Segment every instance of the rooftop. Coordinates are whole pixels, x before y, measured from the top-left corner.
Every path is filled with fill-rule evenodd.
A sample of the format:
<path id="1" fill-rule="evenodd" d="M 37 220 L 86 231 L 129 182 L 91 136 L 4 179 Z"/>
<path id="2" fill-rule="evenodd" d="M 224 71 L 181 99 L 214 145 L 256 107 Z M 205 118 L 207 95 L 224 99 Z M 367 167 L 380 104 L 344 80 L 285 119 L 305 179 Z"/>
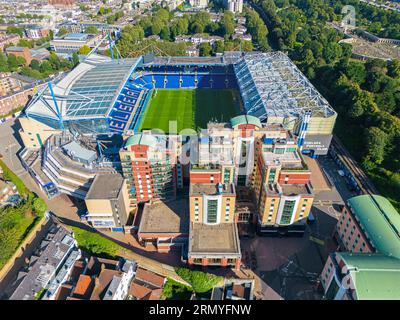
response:
<path id="1" fill-rule="evenodd" d="M 101 173 L 97 174 L 85 198 L 89 200 L 92 199 L 116 199 L 120 192 L 123 185 L 124 179 L 119 173 Z"/>
<path id="2" fill-rule="evenodd" d="M 46 236 L 38 246 L 35 252 L 30 258 L 30 269 L 14 292 L 10 298 L 12 300 L 33 300 L 36 294 L 49 283 L 51 279 L 55 274 L 57 269 L 74 247 L 74 240 L 67 230 L 59 226 L 53 225 Z"/>
<path id="3" fill-rule="evenodd" d="M 87 39 L 88 38 L 88 34 L 82 33 L 68 33 L 70 34 L 66 34 L 63 38 L 64 40 L 68 40 L 83 41 Z"/>
<path id="4" fill-rule="evenodd" d="M 60 116 L 65 120 L 99 117 L 106 117 L 111 109 L 114 101 L 139 60 L 137 59 L 126 59 L 112 60 L 108 57 L 93 54 L 88 58 L 79 64 L 61 80 L 53 86 L 54 93 L 57 98 L 57 105 L 55 104 L 50 89 L 47 87 L 36 95 L 29 104 L 26 110 L 26 116 L 38 119 L 46 118 L 58 122 Z"/>
<path id="5" fill-rule="evenodd" d="M 255 116 L 263 120 L 270 116 L 275 117 L 297 117 L 309 112 L 315 116 L 328 117 L 336 115 L 336 113 L 310 82 L 284 53 L 278 51 L 266 53 L 256 52 L 246 53 L 243 58 L 234 66 L 247 113 Z"/>
<path id="6" fill-rule="evenodd" d="M 352 278 L 355 285 L 357 300 L 395 300 L 400 299 L 400 260 L 379 254 L 359 254 L 347 253 L 335 253 L 345 262 L 345 266 Z"/>
<path id="7" fill-rule="evenodd" d="M 166 278 L 155 273 L 145 269 L 139 267 L 136 271 L 135 279 L 140 280 L 156 287 L 162 288 L 164 284 Z"/>
<path id="8" fill-rule="evenodd" d="M 356 218 L 365 232 L 367 233 L 369 238 L 378 252 L 384 254 L 398 258 L 400 258 L 400 215 L 389 201 L 384 197 L 376 195 L 362 195 L 351 198 L 347 201 Z"/>
<path id="9" fill-rule="evenodd" d="M 235 189 L 233 184 L 221 184 L 222 188 L 220 189 L 218 184 L 213 184 L 209 183 L 211 184 L 190 184 L 190 190 L 189 194 L 192 195 L 204 195 L 202 194 L 211 195 L 216 195 L 220 194 L 225 195 L 235 195 Z"/>
<path id="10" fill-rule="evenodd" d="M 278 153 L 267 151 L 263 151 L 262 154 L 263 160 L 266 165 L 280 165 L 284 168 L 293 169 L 299 169 L 303 168 L 303 165 L 301 157 L 298 152 L 297 150 L 293 151 L 287 151 L 283 153 Z M 289 145 L 288 145 L 287 147 L 294 147 Z M 287 148 L 283 145 L 283 149 Z"/>
<path id="11" fill-rule="evenodd" d="M 268 195 L 276 195 L 281 194 L 285 196 L 307 195 L 311 195 L 313 194 L 311 188 L 308 184 L 265 184 L 265 186 L 267 190 Z"/>
<path id="12" fill-rule="evenodd" d="M 145 204 L 142 215 L 138 233 L 177 233 L 188 234 L 189 228 L 189 206 L 188 199 L 178 199 L 180 200 L 171 201 L 166 203 L 162 202 L 153 204 L 147 203 Z"/>
<path id="13" fill-rule="evenodd" d="M 261 127 L 261 123 L 259 119 L 256 117 L 249 115 L 240 115 L 235 117 L 230 120 L 231 126 L 234 127 L 240 125 L 244 125 L 249 124 L 254 125 L 258 127 Z"/>
<path id="14" fill-rule="evenodd" d="M 199 223 L 191 223 L 190 229 L 189 250 L 189 254 L 207 254 L 214 253 L 218 254 L 222 253 L 227 254 L 240 254 L 240 247 L 236 223 L 221 223 L 217 225 L 210 225 Z"/>

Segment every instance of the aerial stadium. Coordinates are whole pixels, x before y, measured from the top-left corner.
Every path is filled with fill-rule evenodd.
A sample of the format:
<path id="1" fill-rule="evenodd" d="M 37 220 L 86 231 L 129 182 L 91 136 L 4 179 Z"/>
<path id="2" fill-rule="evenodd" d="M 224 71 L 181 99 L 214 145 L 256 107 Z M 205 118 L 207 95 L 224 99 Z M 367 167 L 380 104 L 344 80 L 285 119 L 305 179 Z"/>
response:
<path id="1" fill-rule="evenodd" d="M 221 56 L 213 57 L 161 57 L 151 54 L 130 59 L 112 58 L 92 53 L 69 73 L 56 83 L 50 83 L 31 100 L 20 119 L 21 127 L 20 134 L 26 148 L 40 148 L 52 134 L 67 131 L 73 134 L 97 136 L 130 135 L 145 129 L 159 129 L 170 133 L 169 121 L 177 121 L 176 134 L 187 127 L 196 130 L 206 127 L 209 121 L 224 122 L 237 115 L 244 114 L 255 116 L 265 123 L 280 123 L 297 134 L 304 153 L 326 154 L 329 146 L 336 117 L 335 112 L 307 79 L 285 54 L 278 52 L 265 53 L 257 52 L 246 53 L 238 52 L 227 52 Z"/>

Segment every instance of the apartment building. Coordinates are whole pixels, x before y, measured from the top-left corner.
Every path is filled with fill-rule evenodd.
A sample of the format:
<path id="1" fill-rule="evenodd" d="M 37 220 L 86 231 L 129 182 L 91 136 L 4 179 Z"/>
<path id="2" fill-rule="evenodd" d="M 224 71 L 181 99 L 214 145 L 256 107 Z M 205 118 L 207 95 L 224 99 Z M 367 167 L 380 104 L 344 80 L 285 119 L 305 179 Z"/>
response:
<path id="1" fill-rule="evenodd" d="M 1 53 L 3 51 L 5 46 L 9 44 L 15 45 L 19 42 L 20 38 L 20 36 L 16 34 L 4 34 L 0 35 L 0 49 Z"/>
<path id="2" fill-rule="evenodd" d="M 243 10 L 243 0 L 224 0 L 225 5 L 226 9 L 235 13 L 241 13 Z"/>
<path id="3" fill-rule="evenodd" d="M 256 158 L 252 178 L 252 185 L 259 214 L 258 225 L 258 233 L 263 234 L 287 233 L 290 234 L 302 234 L 305 227 L 305 221 L 309 214 L 311 209 L 314 197 L 312 188 L 309 182 L 311 173 L 304 161 L 298 148 L 296 139 L 287 131 L 277 130 L 274 138 L 272 134 L 256 140 L 255 156 Z"/>
<path id="4" fill-rule="evenodd" d="M 190 223 L 188 253 L 188 265 L 217 266 L 233 266 L 236 268 L 240 268 L 241 255 L 240 246 L 235 218 L 235 208 L 236 194 L 234 184 L 210 183 L 191 183 L 189 192 L 190 210 Z"/>
<path id="5" fill-rule="evenodd" d="M 124 177 L 126 178 L 131 200 L 129 206 L 134 207 L 140 202 L 147 202 L 153 199 L 157 199 L 166 201 L 175 199 L 177 186 L 177 169 L 175 141 L 171 137 L 164 135 L 154 135 L 150 133 L 143 133 L 133 135 L 126 140 L 124 146 L 119 152 Z"/>
<path id="6" fill-rule="evenodd" d="M 126 225 L 129 219 L 130 212 L 129 209 L 129 196 L 126 181 L 119 173 L 99 173 L 95 177 L 85 198 L 85 202 L 87 209 L 86 219 L 96 228 L 108 228 L 112 231 L 116 231 L 123 232 Z"/>
<path id="7" fill-rule="evenodd" d="M 29 25 L 25 27 L 25 33 L 28 39 L 38 39 L 46 37 L 48 37 L 50 33 L 50 30 L 41 26 L 37 25 Z"/>
<path id="8" fill-rule="evenodd" d="M 193 7 L 198 8 L 206 8 L 208 5 L 208 0 L 189 0 L 189 4 Z"/>
<path id="9" fill-rule="evenodd" d="M 10 94 L 11 93 L 18 91 L 22 89 L 22 85 L 20 81 L 16 78 L 12 77 L 10 73 L 0 73 L 0 96 L 6 96 Z"/>

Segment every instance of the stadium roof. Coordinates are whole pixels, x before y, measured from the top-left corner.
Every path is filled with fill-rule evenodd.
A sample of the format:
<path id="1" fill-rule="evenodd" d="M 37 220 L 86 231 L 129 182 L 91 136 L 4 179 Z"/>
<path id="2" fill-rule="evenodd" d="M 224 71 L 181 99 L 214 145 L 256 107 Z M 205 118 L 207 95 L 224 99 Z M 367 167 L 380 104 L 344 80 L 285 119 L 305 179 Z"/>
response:
<path id="1" fill-rule="evenodd" d="M 357 297 L 358 300 L 383 299 L 400 299 L 400 260 L 380 254 L 364 254 L 342 253 L 335 253 L 339 255 L 345 263 L 348 271 L 354 283 Z"/>
<path id="2" fill-rule="evenodd" d="M 256 116 L 262 121 L 269 117 L 298 117 L 309 111 L 314 116 L 330 117 L 336 114 L 327 101 L 323 98 L 309 81 L 286 55 L 281 52 L 271 52 L 267 53 L 255 52 L 244 54 L 244 58 L 234 65 L 239 86 L 244 102 L 247 113 Z"/>
<path id="3" fill-rule="evenodd" d="M 79 64 L 61 80 L 57 84 L 53 85 L 55 99 L 53 99 L 50 88 L 47 87 L 35 97 L 26 109 L 26 115 L 28 116 L 52 119 L 59 121 L 60 119 L 67 120 L 102 117 L 107 116 L 113 104 L 124 84 L 140 59 L 125 59 L 113 60 L 108 57 L 93 54 L 88 58 Z"/>
<path id="4" fill-rule="evenodd" d="M 351 198 L 347 201 L 354 215 L 378 252 L 384 254 L 398 258 L 400 258 L 400 215 L 388 200 L 382 196 L 372 195 L 362 195 Z"/>

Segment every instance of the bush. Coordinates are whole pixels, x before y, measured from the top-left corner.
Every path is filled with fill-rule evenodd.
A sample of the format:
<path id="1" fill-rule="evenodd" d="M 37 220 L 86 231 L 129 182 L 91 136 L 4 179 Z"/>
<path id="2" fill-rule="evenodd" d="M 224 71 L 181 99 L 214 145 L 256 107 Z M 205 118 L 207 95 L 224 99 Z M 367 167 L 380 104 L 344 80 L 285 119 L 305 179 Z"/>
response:
<path id="1" fill-rule="evenodd" d="M 33 208 L 36 214 L 37 214 L 41 216 L 45 213 L 47 209 L 47 205 L 43 199 L 39 198 L 35 198 L 33 201 Z"/>
<path id="2" fill-rule="evenodd" d="M 188 282 L 196 293 L 204 293 L 209 291 L 224 279 L 222 277 L 199 271 L 193 271 L 189 269 L 185 268 L 176 268 L 176 273 L 184 280 Z"/>
<path id="3" fill-rule="evenodd" d="M 98 233 L 89 231 L 76 227 L 72 227 L 73 233 L 74 231 L 75 238 L 78 243 L 79 248 L 93 255 L 107 258 L 116 259 L 123 250 L 125 249 L 112 241 L 104 237 Z"/>

